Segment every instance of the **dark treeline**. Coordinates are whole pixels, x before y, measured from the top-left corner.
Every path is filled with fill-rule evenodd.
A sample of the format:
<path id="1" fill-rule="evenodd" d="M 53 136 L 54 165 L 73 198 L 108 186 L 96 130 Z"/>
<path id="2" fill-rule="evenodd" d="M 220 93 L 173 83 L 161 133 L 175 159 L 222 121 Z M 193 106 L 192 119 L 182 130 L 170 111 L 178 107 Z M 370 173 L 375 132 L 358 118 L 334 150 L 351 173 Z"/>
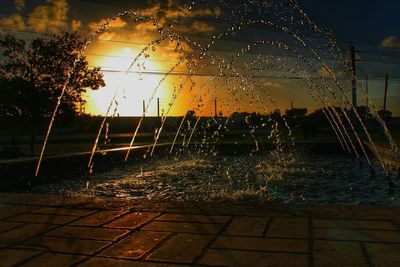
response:
<path id="1" fill-rule="evenodd" d="M 46 35 L 30 40 L 18 39 L 12 35 L 0 35 L 0 50 L 1 54 L 0 69 L 0 122 L 3 130 L 11 135 L 11 147 L 15 150 L 18 145 L 18 136 L 29 132 L 31 155 L 35 152 L 36 135 L 42 132 L 43 125 L 48 124 L 61 95 L 60 104 L 56 114 L 57 124 L 66 126 L 72 124 L 78 112 L 79 105 L 85 101 L 81 95 L 89 89 L 95 90 L 105 85 L 102 74 L 99 68 L 90 68 L 85 56 L 80 52 L 85 44 L 77 33 L 65 33 L 60 35 Z M 70 72 L 73 66 L 75 71 Z"/>

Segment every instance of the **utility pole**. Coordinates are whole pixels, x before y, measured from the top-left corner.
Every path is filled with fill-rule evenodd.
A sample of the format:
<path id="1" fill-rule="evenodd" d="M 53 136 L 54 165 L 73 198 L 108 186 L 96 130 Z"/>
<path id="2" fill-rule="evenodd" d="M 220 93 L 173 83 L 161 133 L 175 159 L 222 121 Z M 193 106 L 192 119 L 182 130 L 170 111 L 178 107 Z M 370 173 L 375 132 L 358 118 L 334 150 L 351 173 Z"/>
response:
<path id="1" fill-rule="evenodd" d="M 386 110 L 387 98 L 388 82 L 388 73 L 386 73 L 385 82 L 384 98 L 383 109 L 385 112 Z"/>
<path id="2" fill-rule="evenodd" d="M 157 98 L 157 116 L 159 119 L 160 115 L 160 98 Z"/>
<path id="3" fill-rule="evenodd" d="M 294 103 L 295 102 L 291 101 L 291 110 L 295 109 L 294 108 Z"/>
<path id="4" fill-rule="evenodd" d="M 217 116 L 217 99 L 215 99 L 214 104 L 214 108 L 215 110 L 214 109 L 215 115 L 216 118 Z"/>
<path id="5" fill-rule="evenodd" d="M 356 60 L 355 55 L 356 52 L 354 47 L 355 46 L 351 45 L 351 56 L 352 74 L 352 104 L 354 107 L 355 109 L 357 106 L 357 99 L 356 82 L 356 69 L 355 64 Z"/>
<path id="6" fill-rule="evenodd" d="M 366 73 L 366 82 L 365 86 L 366 96 L 365 100 L 366 102 L 366 106 L 368 109 L 369 105 L 368 96 L 369 91 L 368 86 L 368 73 Z"/>
<path id="7" fill-rule="evenodd" d="M 143 109 L 143 117 L 145 117 L 145 108 L 146 110 L 145 105 L 145 100 L 143 100 L 143 107 L 142 105 Z"/>

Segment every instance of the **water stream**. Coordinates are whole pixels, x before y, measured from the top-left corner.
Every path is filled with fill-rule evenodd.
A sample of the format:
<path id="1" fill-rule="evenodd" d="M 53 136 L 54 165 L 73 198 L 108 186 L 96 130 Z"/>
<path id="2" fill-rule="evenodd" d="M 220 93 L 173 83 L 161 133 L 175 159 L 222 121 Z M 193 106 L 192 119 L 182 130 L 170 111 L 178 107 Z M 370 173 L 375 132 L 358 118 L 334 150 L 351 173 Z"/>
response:
<path id="1" fill-rule="evenodd" d="M 89 46 L 94 45 L 99 35 L 110 30 L 109 24 L 119 18 L 126 18 L 135 25 L 152 22 L 154 39 L 146 44 L 132 60 L 128 68 L 120 71 L 129 76 L 136 66 L 138 74 L 147 70 L 137 65 L 138 61 L 156 57 L 158 46 L 168 43 L 175 47 L 168 55 L 179 60 L 160 75 L 138 123 L 134 125 L 124 159 L 130 166 L 120 172 L 108 172 L 110 182 L 102 175 L 90 178 L 95 170 L 94 154 L 98 152 L 99 141 L 105 126 L 107 135 L 111 108 L 115 104 L 114 114 L 118 111 L 117 91 L 99 128 L 88 163 L 88 176 L 85 188 L 90 194 L 135 197 L 160 197 L 184 199 L 220 199 L 238 196 L 243 192 L 243 197 L 272 200 L 338 203 L 368 203 L 366 196 L 379 183 L 379 190 L 385 186 L 381 179 L 375 179 L 365 169 L 378 168 L 391 183 L 393 178 L 378 152 L 375 143 L 366 125 L 351 102 L 348 91 L 338 77 L 347 67 L 344 54 L 332 35 L 318 27 L 307 15 L 295 1 L 194 1 L 177 8 L 178 17 L 160 22 L 156 14 L 143 16 L 137 12 L 126 10 L 110 18 L 89 37 L 80 53 L 84 54 Z M 272 90 L 280 90 L 278 85 L 271 89 L 271 84 L 276 79 L 296 80 L 295 84 L 319 104 L 342 149 L 367 165 L 357 172 L 358 165 L 354 166 L 343 157 L 332 157 L 319 161 L 311 155 L 301 155 L 293 158 L 289 148 L 296 141 L 290 124 Z M 159 91 L 175 75 L 181 75 L 179 85 L 170 92 L 168 107 L 163 113 L 146 162 L 134 164 L 129 158 L 152 102 Z M 233 119 L 228 116 L 222 120 L 217 114 L 205 115 L 217 95 L 226 95 L 219 108 L 230 114 L 247 111 L 242 131 L 243 139 L 249 136 L 253 143 L 254 151 L 237 157 L 219 157 L 216 152 L 216 145 L 227 132 L 240 131 L 229 129 Z M 159 163 L 154 163 L 153 157 L 157 152 L 157 145 L 165 130 L 166 121 L 175 108 L 178 97 L 185 94 L 193 95 L 186 104 L 186 112 L 177 127 L 169 153 L 181 159 L 161 158 Z M 213 31 L 198 36 L 182 31 L 200 12 L 217 8 L 220 14 L 209 18 Z M 68 84 L 66 82 L 59 97 L 47 130 L 35 173 L 38 177 L 54 120 Z M 383 119 L 379 117 L 376 107 L 372 104 L 374 117 L 381 127 L 393 154 L 399 161 L 399 150 Z M 265 131 L 264 137 L 273 145 L 270 153 L 259 155 L 260 131 Z M 386 197 L 383 193 L 370 200 L 379 203 L 399 204 L 398 197 Z M 269 109 L 268 121 L 252 119 L 250 109 L 260 113 Z M 344 184 L 355 196 L 343 195 L 334 183 Z M 365 142 L 369 142 L 373 155 L 373 159 L 365 147 Z M 185 160 L 181 157 L 186 154 L 199 156 Z M 79 61 L 75 61 L 69 73 L 70 77 Z M 325 167 L 328 161 L 335 162 L 329 170 Z M 177 143 L 185 144 L 177 149 L 172 154 Z M 190 111 L 194 112 L 194 119 L 187 117 Z M 203 82 L 197 82 L 202 76 L 208 78 Z M 336 162 L 343 167 L 342 172 L 336 167 Z M 147 171 L 143 174 L 138 174 L 138 169 Z M 89 178 L 94 185 L 89 188 Z M 320 165 L 313 167 L 315 160 Z M 318 196 L 318 185 L 322 193 Z M 296 186 L 303 188 L 301 193 Z M 359 83 L 362 92 L 366 92 Z M 230 187 L 224 186 L 227 181 Z M 53 190 L 63 191 L 59 188 Z"/>

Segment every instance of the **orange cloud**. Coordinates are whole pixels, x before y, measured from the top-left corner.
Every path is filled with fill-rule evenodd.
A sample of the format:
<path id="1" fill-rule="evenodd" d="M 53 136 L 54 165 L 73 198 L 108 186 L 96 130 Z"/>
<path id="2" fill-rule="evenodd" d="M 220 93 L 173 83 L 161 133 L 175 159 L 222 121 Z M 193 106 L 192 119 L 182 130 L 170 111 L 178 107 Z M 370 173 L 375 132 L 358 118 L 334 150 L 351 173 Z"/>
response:
<path id="1" fill-rule="evenodd" d="M 76 20 L 72 20 L 71 25 L 71 30 L 74 31 L 78 31 L 82 25 L 82 23 L 80 21 Z"/>
<path id="2" fill-rule="evenodd" d="M 69 7 L 66 0 L 46 0 L 45 4 L 37 6 L 27 17 L 25 20 L 19 14 L 25 6 L 25 0 L 14 0 L 17 12 L 18 13 L 13 14 L 6 18 L 0 19 L 0 27 L 6 28 L 12 31 L 22 31 L 27 30 L 42 33 L 53 33 L 58 34 L 70 30 L 77 30 L 81 26 L 81 22 L 74 20 L 70 24 L 68 21 L 68 15 Z"/>
<path id="3" fill-rule="evenodd" d="M 158 12 L 160 12 L 161 8 L 161 4 L 158 3 L 153 6 L 148 8 L 144 8 L 137 11 L 137 14 L 140 16 L 153 16 L 157 17 Z"/>
<path id="4" fill-rule="evenodd" d="M 191 10 L 185 9 L 180 12 L 178 10 L 169 8 L 165 13 L 165 17 L 168 18 L 172 19 L 176 18 L 180 15 L 183 17 L 187 18 L 196 17 L 218 16 L 222 13 L 221 12 L 220 8 L 217 7 L 212 9 L 210 8 L 205 9 Z"/>
<path id="5" fill-rule="evenodd" d="M 323 77 L 326 78 L 330 78 L 332 77 L 329 71 L 323 66 L 318 70 L 318 74 Z M 335 70 L 331 69 L 332 73 L 337 77 L 341 77 L 345 75 L 346 74 L 342 71 L 338 70 L 334 71 Z"/>
<path id="6" fill-rule="evenodd" d="M 128 23 L 119 17 L 118 16 L 115 20 L 109 21 L 109 27 L 112 28 L 122 28 L 126 26 L 127 24 Z M 92 30 L 96 30 L 102 26 L 108 21 L 104 19 L 103 19 L 98 22 L 92 23 L 89 24 L 89 28 Z"/>
<path id="7" fill-rule="evenodd" d="M 18 14 L 14 14 L 6 18 L 0 19 L 0 27 L 8 30 L 15 31 L 24 31 L 26 27 L 25 28 L 25 23 L 22 17 Z M 1 29 L 0 31 L 1 33 Z"/>
<path id="8" fill-rule="evenodd" d="M 27 28 L 34 31 L 39 32 L 47 32 L 54 33 L 58 34 L 68 29 L 67 20 L 67 16 L 69 8 L 68 3 L 64 0 L 47 0 L 46 5 L 41 5 L 35 8 L 29 16 L 27 23 Z"/>
<path id="9" fill-rule="evenodd" d="M 191 25 L 191 31 L 201 33 L 206 33 L 213 32 L 215 29 L 211 26 L 205 23 L 200 22 L 196 21 Z"/>
<path id="10" fill-rule="evenodd" d="M 396 36 L 391 36 L 386 38 L 382 41 L 381 46 L 384 48 L 400 48 L 400 38 Z"/>
<path id="11" fill-rule="evenodd" d="M 269 81 L 268 81 L 264 83 L 264 86 L 267 87 L 279 88 L 283 88 L 283 86 L 281 84 Z"/>

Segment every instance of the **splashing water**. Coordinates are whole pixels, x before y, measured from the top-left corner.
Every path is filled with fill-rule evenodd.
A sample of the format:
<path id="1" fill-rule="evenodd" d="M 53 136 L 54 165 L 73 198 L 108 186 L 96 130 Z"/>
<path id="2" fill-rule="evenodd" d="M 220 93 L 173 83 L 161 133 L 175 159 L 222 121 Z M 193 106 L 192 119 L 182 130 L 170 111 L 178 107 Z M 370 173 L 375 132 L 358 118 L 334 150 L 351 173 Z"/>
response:
<path id="1" fill-rule="evenodd" d="M 297 90 L 302 90 L 319 105 L 343 151 L 355 155 L 358 160 L 372 166 L 377 161 L 388 177 L 387 168 L 378 151 L 368 127 L 352 104 L 344 85 L 337 76 L 347 68 L 345 57 L 333 36 L 317 26 L 295 1 L 243 1 L 194 1 L 177 9 L 177 17 L 171 20 L 158 20 L 156 16 L 144 16 L 132 11 L 124 11 L 109 19 L 88 38 L 81 54 L 93 43 L 99 35 L 109 30 L 110 23 L 118 18 L 127 17 L 134 20 L 135 25 L 152 23 L 155 39 L 145 44 L 144 48 L 133 58 L 128 68 L 120 71 L 129 75 L 141 59 L 157 55 L 157 49 L 168 42 L 173 48 L 167 55 L 178 60 L 163 73 L 153 89 L 138 123 L 133 128 L 124 159 L 127 162 L 153 101 L 158 93 L 171 77 L 180 76 L 179 86 L 170 93 L 168 107 L 160 119 L 160 125 L 149 148 L 149 155 L 153 157 L 161 137 L 165 132 L 168 116 L 178 107 L 185 106 L 184 115 L 174 130 L 169 150 L 170 158 L 175 148 L 177 158 L 184 151 L 206 157 L 217 155 L 220 142 L 225 142 L 225 146 L 242 145 L 249 141 L 253 148 L 248 153 L 250 158 L 259 152 L 266 143 L 270 145 L 270 153 L 255 166 L 249 167 L 244 175 L 249 190 L 256 194 L 272 194 L 266 182 L 258 187 L 260 172 L 265 180 L 284 180 L 288 172 L 277 173 L 272 170 L 283 170 L 295 162 L 290 151 L 294 146 L 295 135 L 290 123 L 282 113 L 278 94 L 272 90 L 283 90 L 281 85 L 273 81 L 277 80 L 296 81 Z M 110 123 L 108 118 L 114 104 L 114 115 L 118 111 L 117 91 L 128 88 L 118 88 L 101 123 L 87 164 L 89 177 L 93 173 L 95 153 L 99 150 L 99 141 L 105 126 L 107 137 Z M 222 159 L 218 164 L 228 164 L 228 168 L 212 165 L 215 170 L 223 169 L 231 187 L 236 183 L 243 183 L 243 179 L 234 174 L 243 173 L 240 159 L 235 166 Z M 48 127 L 34 176 L 39 176 L 40 167 L 57 112 L 65 93 L 66 83 L 59 97 Z M 400 162 L 399 149 L 383 119 L 379 116 L 375 106 L 371 104 L 374 117 L 380 125 L 395 158 Z M 201 13 L 213 14 L 210 26 L 198 35 L 185 31 Z M 220 110 L 231 115 L 225 117 L 217 115 L 217 102 L 213 112 L 208 111 L 217 97 L 221 98 Z M 208 164 L 200 159 L 192 164 L 196 170 Z M 221 196 L 232 190 L 228 188 L 208 195 Z M 365 145 L 368 141 L 376 160 L 372 159 Z M 75 61 L 67 77 L 71 76 L 79 61 Z M 189 101 L 179 102 L 182 95 L 189 95 Z M 127 186 L 126 179 L 122 179 L 117 186 Z M 263 110 L 272 110 L 270 114 L 260 115 Z M 139 66 L 137 72 L 140 76 L 145 70 Z M 207 177 L 209 183 L 215 183 L 214 179 Z M 201 176 L 203 170 L 192 175 Z M 146 175 L 142 168 L 140 178 Z M 88 178 L 86 182 L 87 190 L 90 184 Z M 194 119 L 189 116 L 189 112 L 193 112 Z M 250 189 L 250 178 L 254 180 Z M 209 10 L 218 10 L 215 14 Z M 321 69 L 326 75 L 320 74 Z M 361 90 L 366 92 L 359 83 Z M 245 114 L 243 119 L 239 114 Z"/>

